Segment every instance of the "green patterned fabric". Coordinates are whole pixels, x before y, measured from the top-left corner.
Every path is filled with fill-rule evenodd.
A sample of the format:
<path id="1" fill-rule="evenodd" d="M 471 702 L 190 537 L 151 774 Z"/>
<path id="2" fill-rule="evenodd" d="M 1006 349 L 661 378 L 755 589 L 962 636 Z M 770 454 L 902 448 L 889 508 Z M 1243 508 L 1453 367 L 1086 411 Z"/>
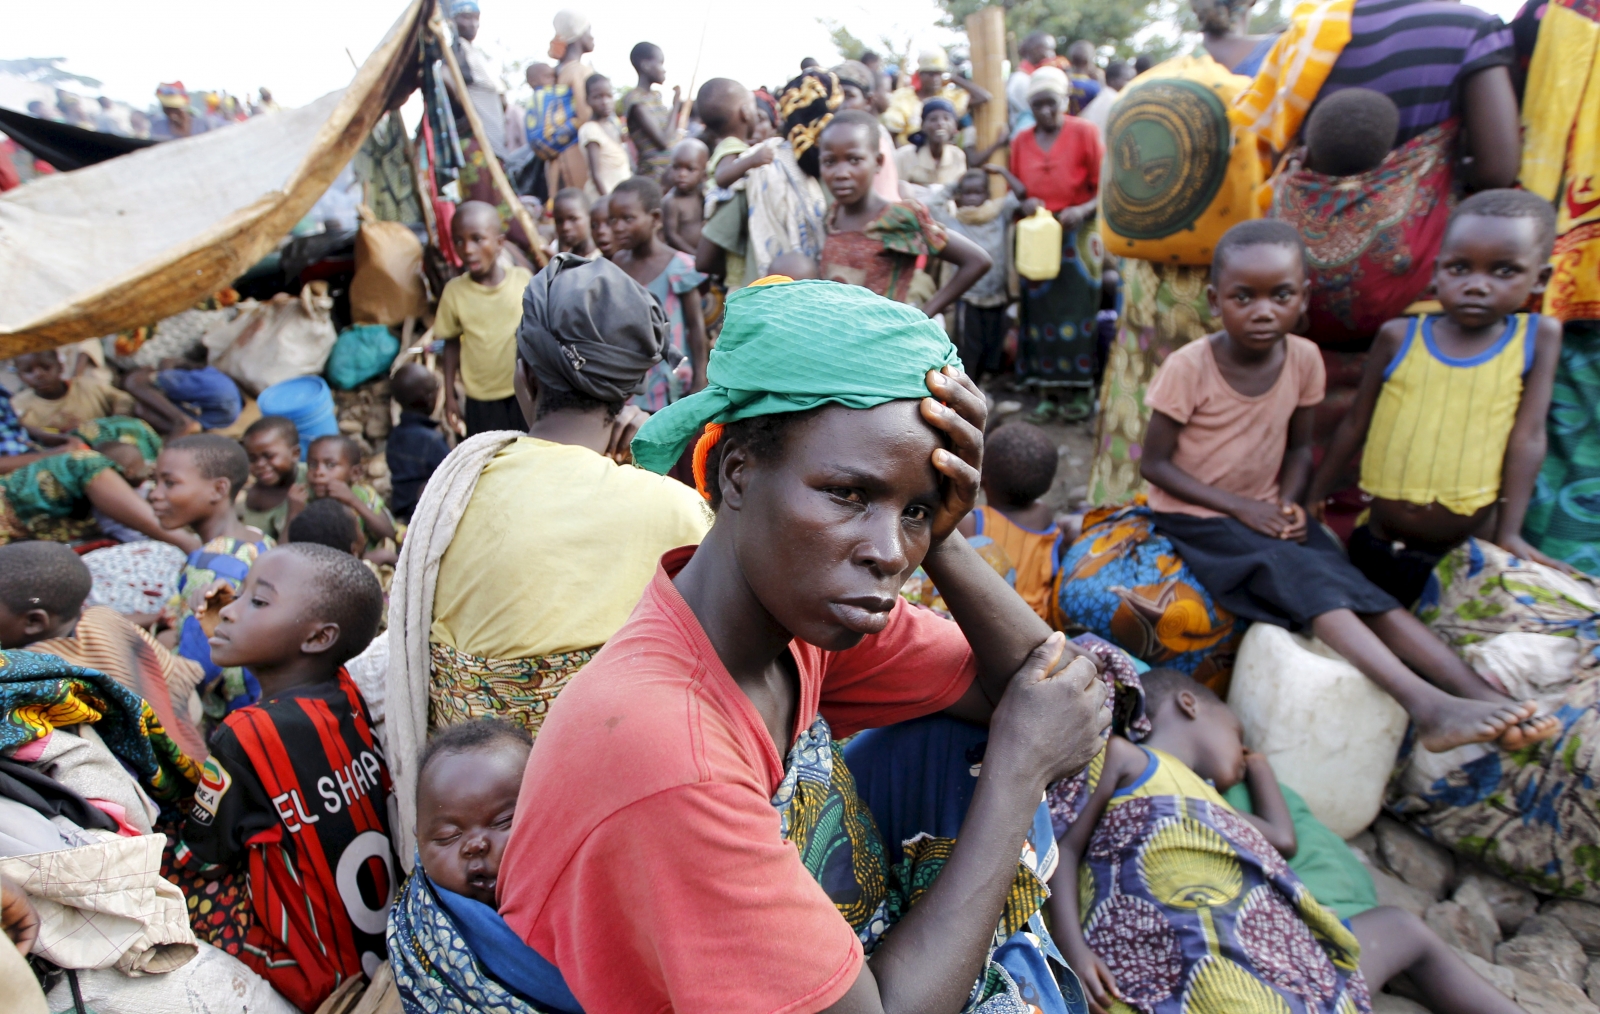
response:
<path id="1" fill-rule="evenodd" d="M 1421 620 L 1450 647 L 1470 658 L 1473 651 L 1488 651 L 1500 637 L 1512 636 L 1511 650 L 1522 652 L 1523 664 L 1497 670 L 1515 698 L 1533 698 L 1562 724 L 1559 736 L 1510 752 L 1493 743 L 1472 744 L 1441 754 L 1413 748 L 1401 760 L 1399 775 L 1390 785 L 1389 807 L 1427 836 L 1504 876 L 1544 894 L 1600 903 L 1600 826 L 1594 818 L 1600 803 L 1600 756 L 1593 745 L 1600 741 L 1600 582 L 1520 559 L 1490 543 L 1471 538 L 1438 564 L 1415 611 Z"/>
<path id="2" fill-rule="evenodd" d="M 1566 323 L 1547 426 L 1547 452 L 1524 523 L 1524 537 L 1539 550 L 1594 575 L 1600 575 L 1600 321 L 1574 321 Z"/>
<path id="3" fill-rule="evenodd" d="M 2 483 L 6 499 L 21 520 L 30 524 L 37 518 L 64 518 L 72 516 L 86 497 L 86 486 L 103 471 L 114 467 L 110 460 L 97 452 L 84 450 L 48 456 L 9 474 Z"/>
<path id="4" fill-rule="evenodd" d="M 727 423 L 760 416 L 804 411 L 830 403 L 863 410 L 894 401 L 927 397 L 926 372 L 961 363 L 944 330 L 919 310 L 876 295 L 864 288 L 819 280 L 748 286 L 728 296 L 724 327 L 708 362 L 708 387 L 652 416 L 640 429 L 631 446 L 638 466 L 663 474 L 677 463 L 690 439 L 707 423 Z"/>
<path id="5" fill-rule="evenodd" d="M 162 447 L 162 440 L 150 425 L 142 420 L 127 416 L 110 416 L 87 421 L 71 433 L 93 448 L 107 442 L 127 443 L 137 447 L 145 461 L 154 461 L 158 456 Z"/>

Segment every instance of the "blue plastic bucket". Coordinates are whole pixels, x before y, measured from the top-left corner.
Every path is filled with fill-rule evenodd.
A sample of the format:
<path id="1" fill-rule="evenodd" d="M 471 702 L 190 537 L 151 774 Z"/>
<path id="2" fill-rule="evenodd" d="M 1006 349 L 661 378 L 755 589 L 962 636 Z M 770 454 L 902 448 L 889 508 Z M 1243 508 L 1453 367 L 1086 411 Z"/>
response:
<path id="1" fill-rule="evenodd" d="M 262 415 L 285 416 L 294 423 L 299 433 L 302 460 L 306 455 L 311 441 L 321 436 L 336 435 L 339 431 L 333 397 L 329 386 L 321 376 L 312 375 L 289 379 L 262 390 L 257 400 Z"/>

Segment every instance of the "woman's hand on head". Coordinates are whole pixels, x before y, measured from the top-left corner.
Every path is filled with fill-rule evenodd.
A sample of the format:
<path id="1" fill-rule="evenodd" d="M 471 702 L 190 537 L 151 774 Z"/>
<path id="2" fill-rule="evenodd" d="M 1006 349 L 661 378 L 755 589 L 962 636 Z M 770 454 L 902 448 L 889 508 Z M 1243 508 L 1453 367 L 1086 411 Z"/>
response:
<path id="1" fill-rule="evenodd" d="M 940 544 L 975 506 L 978 493 L 988 407 L 984 396 L 970 377 L 950 365 L 939 371 L 928 371 L 927 384 L 932 396 L 921 401 L 921 413 L 926 422 L 948 437 L 950 446 L 934 450 L 932 457 L 933 466 L 944 478 L 941 501 L 932 520 L 930 547 Z"/>

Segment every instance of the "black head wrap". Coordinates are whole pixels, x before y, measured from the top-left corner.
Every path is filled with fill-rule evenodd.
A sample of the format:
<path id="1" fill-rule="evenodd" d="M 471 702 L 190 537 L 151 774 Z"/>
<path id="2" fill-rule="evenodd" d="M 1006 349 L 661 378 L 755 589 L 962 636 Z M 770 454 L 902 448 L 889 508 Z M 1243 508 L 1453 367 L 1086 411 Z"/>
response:
<path id="1" fill-rule="evenodd" d="M 801 169 L 813 178 L 820 177 L 820 155 L 818 144 L 821 133 L 843 101 L 843 93 L 836 75 L 828 71 L 812 68 L 786 84 L 778 100 L 778 110 L 783 119 L 783 132 Z"/>
<path id="2" fill-rule="evenodd" d="M 517 334 L 519 356 L 530 365 L 541 386 L 581 394 L 605 403 L 619 403 L 642 391 L 646 374 L 658 362 L 682 360 L 668 345 L 669 323 L 661 306 L 651 294 L 617 266 L 604 258 L 588 260 L 572 253 L 560 253 L 532 279 L 524 293 L 522 318 Z"/>

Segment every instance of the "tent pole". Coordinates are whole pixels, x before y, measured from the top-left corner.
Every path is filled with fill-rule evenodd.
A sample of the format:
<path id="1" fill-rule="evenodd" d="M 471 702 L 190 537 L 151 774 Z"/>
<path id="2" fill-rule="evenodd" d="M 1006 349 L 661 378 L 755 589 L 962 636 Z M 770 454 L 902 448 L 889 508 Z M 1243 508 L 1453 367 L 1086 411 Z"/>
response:
<path id="1" fill-rule="evenodd" d="M 475 107 L 471 101 L 464 77 L 456 60 L 442 22 L 434 19 L 430 25 L 439 40 L 443 60 L 449 71 L 474 136 L 478 141 L 494 183 L 501 197 L 508 202 L 513 215 L 522 226 L 527 235 L 536 265 L 542 269 L 548 262 L 549 258 L 531 215 L 509 182 L 497 157 L 484 141 L 487 136 Z"/>

